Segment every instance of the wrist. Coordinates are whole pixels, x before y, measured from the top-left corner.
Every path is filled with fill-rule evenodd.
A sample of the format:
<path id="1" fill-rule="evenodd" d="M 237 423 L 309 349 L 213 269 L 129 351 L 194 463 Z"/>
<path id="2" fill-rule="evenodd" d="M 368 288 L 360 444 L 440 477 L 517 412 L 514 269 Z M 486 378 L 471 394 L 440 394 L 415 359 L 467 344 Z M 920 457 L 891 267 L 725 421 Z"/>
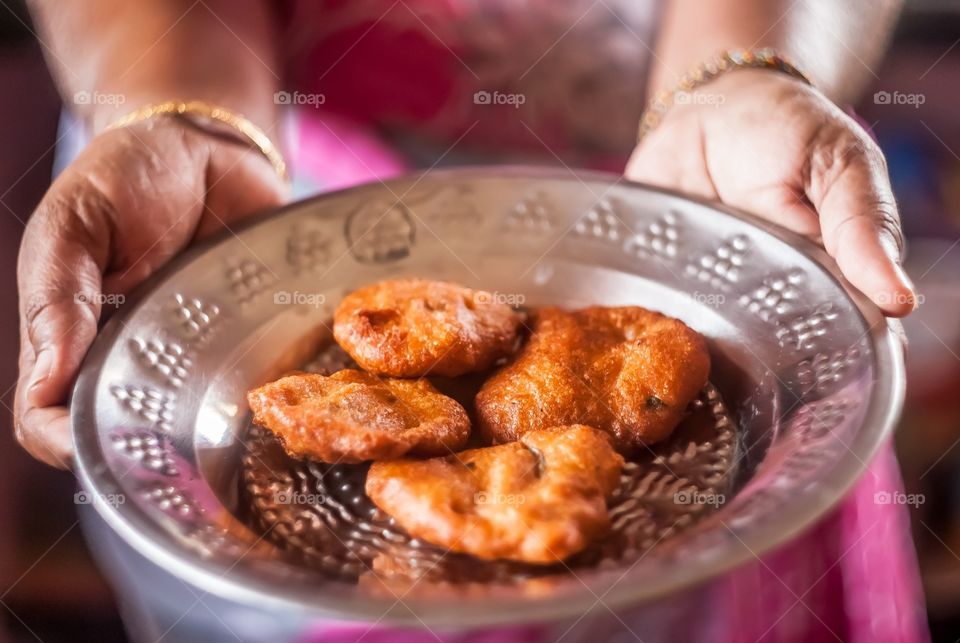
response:
<path id="1" fill-rule="evenodd" d="M 170 101 L 189 101 L 196 100 L 222 107 L 236 114 L 241 114 L 274 140 L 279 130 L 279 111 L 274 102 L 272 88 L 264 88 L 263 92 L 235 91 L 220 91 L 215 88 L 177 85 L 168 87 L 161 83 L 144 90 L 137 88 L 105 86 L 101 89 L 79 91 L 72 97 L 75 108 L 84 120 L 92 134 L 98 134 L 122 118 L 140 109 Z M 79 96 L 86 104 L 80 104 Z"/>
<path id="2" fill-rule="evenodd" d="M 638 141 L 643 139 L 646 134 L 655 129 L 674 106 L 693 96 L 702 95 L 702 88 L 707 85 L 716 86 L 716 80 L 747 71 L 758 71 L 791 77 L 807 85 L 811 85 L 806 76 L 791 63 L 769 48 L 755 50 L 736 50 L 726 51 L 711 59 L 693 67 L 684 74 L 673 88 L 659 91 L 650 99 L 649 104 L 641 118 L 639 128 Z"/>
<path id="3" fill-rule="evenodd" d="M 181 101 L 172 100 L 165 102 L 145 105 L 126 114 L 107 126 L 105 130 L 125 128 L 151 122 L 157 119 L 174 119 L 179 120 L 213 137 L 224 138 L 259 152 L 273 167 L 278 177 L 285 182 L 289 180 L 285 162 L 279 147 L 267 133 L 246 117 L 225 107 L 199 100 Z"/>

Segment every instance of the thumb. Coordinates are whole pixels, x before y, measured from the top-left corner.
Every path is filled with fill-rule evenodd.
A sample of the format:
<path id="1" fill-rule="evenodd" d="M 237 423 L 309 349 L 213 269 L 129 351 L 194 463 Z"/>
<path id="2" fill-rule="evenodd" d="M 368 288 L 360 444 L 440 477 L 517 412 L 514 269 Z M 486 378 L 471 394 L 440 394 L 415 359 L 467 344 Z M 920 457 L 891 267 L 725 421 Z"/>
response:
<path id="1" fill-rule="evenodd" d="M 206 170 L 207 192 L 204 207 L 204 215 L 194 237 L 202 238 L 233 223 L 285 202 L 289 195 L 289 186 L 280 179 L 272 165 L 257 151 L 234 144 L 225 145 L 219 144 L 211 149 Z"/>
<path id="2" fill-rule="evenodd" d="M 909 314 L 916 306 L 917 299 L 914 287 L 900 265 L 903 241 L 898 212 L 882 154 L 869 139 L 856 142 L 855 150 L 863 152 L 853 154 L 815 153 L 812 158 L 841 157 L 825 166 L 815 164 L 810 174 L 809 197 L 819 213 L 824 245 L 848 280 L 871 299 L 888 315 L 898 317 Z"/>

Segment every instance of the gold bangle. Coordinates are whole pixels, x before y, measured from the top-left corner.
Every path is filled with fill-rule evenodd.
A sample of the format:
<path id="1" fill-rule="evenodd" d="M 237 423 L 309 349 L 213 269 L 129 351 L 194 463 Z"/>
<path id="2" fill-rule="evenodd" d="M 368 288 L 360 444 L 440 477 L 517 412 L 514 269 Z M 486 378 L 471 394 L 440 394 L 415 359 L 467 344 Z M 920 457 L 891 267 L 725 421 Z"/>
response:
<path id="1" fill-rule="evenodd" d="M 266 157 L 280 178 L 285 182 L 289 180 L 285 162 L 278 148 L 262 129 L 245 117 L 228 109 L 202 101 L 193 100 L 184 102 L 178 101 L 171 101 L 143 106 L 111 123 L 105 130 L 118 129 L 162 115 L 187 116 L 196 116 L 225 124 L 236 132 Z"/>
<path id="2" fill-rule="evenodd" d="M 683 76 L 675 88 L 669 91 L 660 91 L 653 97 L 641 118 L 638 138 L 638 142 L 661 123 L 666 113 L 675 102 L 679 94 L 693 91 L 728 71 L 747 68 L 768 69 L 784 73 L 797 79 L 808 85 L 812 85 L 808 77 L 788 60 L 769 48 L 754 50 L 734 50 L 722 52 L 713 59 L 694 67 Z"/>

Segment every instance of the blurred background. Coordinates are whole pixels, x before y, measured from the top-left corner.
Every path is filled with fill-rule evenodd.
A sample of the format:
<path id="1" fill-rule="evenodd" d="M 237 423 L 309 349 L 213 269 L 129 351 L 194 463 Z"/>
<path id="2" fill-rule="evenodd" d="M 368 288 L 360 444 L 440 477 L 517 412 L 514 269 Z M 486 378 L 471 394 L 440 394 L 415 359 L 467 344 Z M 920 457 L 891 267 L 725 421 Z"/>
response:
<path id="1" fill-rule="evenodd" d="M 910 510 L 934 640 L 960 640 L 960 208 L 960 2 L 912 1 L 908 4 L 885 64 L 877 72 L 874 87 L 865 95 L 857 109 L 887 153 L 908 240 L 907 269 L 924 299 L 922 307 L 904 323 L 910 346 L 908 358 L 908 402 L 896 441 L 908 493 L 922 494 L 923 502 Z M 111 592 L 88 556 L 77 521 L 73 476 L 35 463 L 14 442 L 10 418 L 16 374 L 17 316 L 14 309 L 0 309 L 0 467 L 4 475 L 0 493 L 0 609 L 10 641 L 126 641 Z M 0 147 L 0 288 L 15 289 L 16 246 L 25 221 L 49 185 L 55 160 L 61 104 L 48 74 L 23 3 L 4 0 L 0 2 Z"/>

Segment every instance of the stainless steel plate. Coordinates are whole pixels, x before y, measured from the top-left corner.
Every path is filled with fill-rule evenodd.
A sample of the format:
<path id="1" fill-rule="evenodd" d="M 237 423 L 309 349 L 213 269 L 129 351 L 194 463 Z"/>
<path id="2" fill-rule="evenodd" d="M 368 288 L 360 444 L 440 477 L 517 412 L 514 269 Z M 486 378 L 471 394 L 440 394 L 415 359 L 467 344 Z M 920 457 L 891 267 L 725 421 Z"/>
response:
<path id="1" fill-rule="evenodd" d="M 789 539 L 831 507 L 856 480 L 898 415 L 903 393 L 902 349 L 877 310 L 845 287 L 828 257 L 811 243 L 748 216 L 600 174 L 579 179 L 549 171 L 502 169 L 444 171 L 346 190 L 290 206 L 215 243 L 192 249 L 173 263 L 108 323 L 89 354 L 75 390 L 72 407 L 78 471 L 98 510 L 117 531 L 147 557 L 203 589 L 261 606 L 322 616 L 396 623 L 467 626 L 579 615 L 601 595 L 611 607 L 655 599 L 718 574 Z M 732 475 L 723 506 L 626 563 L 585 565 L 570 573 L 453 584 L 425 573 L 401 589 L 370 580 L 361 563 L 356 574 L 326 574 L 321 565 L 295 563 L 265 531 L 291 524 L 250 517 L 240 475 L 244 458 L 263 457 L 249 433 L 244 391 L 281 372 L 308 362 L 329 340 L 328 319 L 343 294 L 360 285 L 403 274 L 455 280 L 533 305 L 640 304 L 680 318 L 709 337 L 714 363 L 712 377 L 737 433 L 726 474 Z"/>

